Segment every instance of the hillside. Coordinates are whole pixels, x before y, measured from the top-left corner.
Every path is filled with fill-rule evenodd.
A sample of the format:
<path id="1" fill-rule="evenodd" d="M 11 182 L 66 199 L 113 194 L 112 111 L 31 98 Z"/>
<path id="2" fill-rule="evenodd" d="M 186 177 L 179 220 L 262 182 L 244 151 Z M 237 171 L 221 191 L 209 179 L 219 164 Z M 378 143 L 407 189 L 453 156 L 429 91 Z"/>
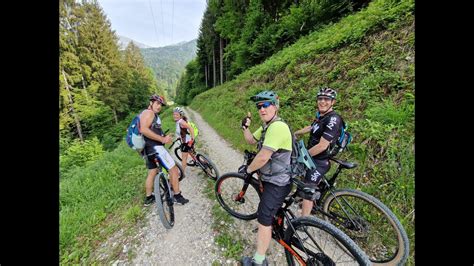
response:
<path id="1" fill-rule="evenodd" d="M 164 88 L 167 92 L 169 97 L 174 98 L 176 88 L 176 84 L 185 67 L 196 55 L 196 39 L 188 42 L 182 42 L 178 44 L 162 47 L 141 49 L 141 52 L 145 60 L 146 65 L 152 68 L 155 73 L 159 88 Z"/>
<path id="2" fill-rule="evenodd" d="M 142 48 L 151 48 L 151 46 L 138 42 L 130 38 L 124 36 L 118 35 L 119 39 L 118 42 L 119 48 L 120 50 L 124 50 L 127 46 L 129 42 L 133 41 L 133 42 L 137 47 Z"/>
<path id="3" fill-rule="evenodd" d="M 235 79 L 207 91 L 195 97 L 191 104 L 192 108 L 200 112 L 207 121 L 226 139 L 241 150 L 250 148 L 249 144 L 245 146 L 240 127 L 240 121 L 249 110 L 254 120 L 250 130 L 255 130 L 260 124 L 257 111 L 248 98 L 265 88 L 276 91 L 281 98 L 281 106 L 280 115 L 296 130 L 310 124 L 315 112 L 315 101 L 317 89 L 325 85 L 335 88 L 338 92 L 336 110 L 344 117 L 354 138 L 349 151 L 342 154 L 341 158 L 357 162 L 359 166 L 352 170 L 343 172 L 339 181 L 338 187 L 347 187 L 360 189 L 378 198 L 393 210 L 404 226 L 410 238 L 410 252 L 409 264 L 413 263 L 415 246 L 414 237 L 414 99 L 415 90 L 414 78 L 414 2 L 410 0 L 395 1 L 375 0 L 370 3 L 368 7 L 337 22 L 314 32 L 269 58 L 261 64 L 251 68 L 244 72 Z"/>

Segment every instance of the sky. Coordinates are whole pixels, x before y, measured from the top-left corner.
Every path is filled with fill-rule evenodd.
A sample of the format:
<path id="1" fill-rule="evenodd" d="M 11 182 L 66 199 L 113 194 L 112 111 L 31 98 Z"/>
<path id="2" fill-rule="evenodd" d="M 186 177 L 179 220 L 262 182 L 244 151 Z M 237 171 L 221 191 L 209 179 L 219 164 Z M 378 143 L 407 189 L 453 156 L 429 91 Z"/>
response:
<path id="1" fill-rule="evenodd" d="M 119 35 L 130 38 L 140 43 L 154 47 L 160 47 L 185 41 L 189 41 L 198 37 L 201 20 L 206 7 L 206 0 L 98 0 L 99 3 L 110 22 L 113 30 Z"/>

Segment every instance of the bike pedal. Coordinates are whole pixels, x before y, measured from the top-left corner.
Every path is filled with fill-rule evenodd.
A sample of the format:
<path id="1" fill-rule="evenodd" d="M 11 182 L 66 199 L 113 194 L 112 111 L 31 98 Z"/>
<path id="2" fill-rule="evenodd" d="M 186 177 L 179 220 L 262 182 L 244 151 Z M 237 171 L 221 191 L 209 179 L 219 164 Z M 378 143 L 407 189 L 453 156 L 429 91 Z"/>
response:
<path id="1" fill-rule="evenodd" d="M 258 231 L 258 227 L 254 229 L 253 228 L 252 233 L 257 233 Z"/>

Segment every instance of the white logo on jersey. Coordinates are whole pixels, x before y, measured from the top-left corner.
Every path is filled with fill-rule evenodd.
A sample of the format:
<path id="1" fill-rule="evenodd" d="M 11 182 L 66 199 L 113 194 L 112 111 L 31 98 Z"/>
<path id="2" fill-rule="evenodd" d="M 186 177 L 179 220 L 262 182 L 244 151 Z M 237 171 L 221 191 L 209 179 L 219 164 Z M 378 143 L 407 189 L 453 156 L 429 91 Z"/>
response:
<path id="1" fill-rule="evenodd" d="M 317 122 L 313 127 L 313 130 L 312 130 L 314 134 L 319 128 L 319 124 Z"/>
<path id="2" fill-rule="evenodd" d="M 333 116 L 332 118 L 331 116 L 329 123 L 328 122 L 327 126 L 331 131 L 333 128 L 333 127 L 335 124 L 337 120 L 337 117 Z"/>

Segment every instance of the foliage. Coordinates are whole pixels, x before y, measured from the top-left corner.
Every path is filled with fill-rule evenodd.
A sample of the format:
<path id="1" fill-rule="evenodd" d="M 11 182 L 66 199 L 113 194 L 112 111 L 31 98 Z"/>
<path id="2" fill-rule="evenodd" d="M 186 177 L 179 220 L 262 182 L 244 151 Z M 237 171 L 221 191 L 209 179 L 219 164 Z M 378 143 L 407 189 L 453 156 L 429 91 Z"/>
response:
<path id="1" fill-rule="evenodd" d="M 414 97 L 414 4 L 412 0 L 397 1 L 385 0 L 375 0 L 365 9 L 342 18 L 339 22 L 324 26 L 270 57 L 261 64 L 249 69 L 233 80 L 197 95 L 191 103 L 191 107 L 200 112 L 205 119 L 226 139 L 241 151 L 250 147 L 243 141 L 240 128 L 240 121 L 249 110 L 254 118 L 250 129 L 255 131 L 260 124 L 258 113 L 248 98 L 263 89 L 271 89 L 277 92 L 281 99 L 280 115 L 289 123 L 294 131 L 310 124 L 315 112 L 315 95 L 320 86 L 332 86 L 339 92 L 335 108 L 345 119 L 354 138 L 348 152 L 341 154 L 341 159 L 358 162 L 358 167 L 342 173 L 338 186 L 356 188 L 360 189 L 380 199 L 396 214 L 407 231 L 411 244 L 411 252 L 408 265 L 413 263 L 415 246 L 414 235 Z"/>
<path id="2" fill-rule="evenodd" d="M 140 51 L 133 43 L 129 43 L 125 51 L 119 52 L 117 42 L 118 38 L 112 30 L 110 24 L 97 1 L 90 1 L 79 2 L 67 0 L 60 0 L 60 64 L 59 73 L 60 96 L 59 100 L 61 137 L 79 138 L 83 140 L 97 136 L 101 138 L 111 126 L 118 123 L 132 111 L 142 107 L 148 103 L 147 97 L 152 93 L 158 93 L 163 94 L 163 89 L 157 87 L 157 82 L 151 70 L 146 67 Z"/>
<path id="3" fill-rule="evenodd" d="M 222 1 L 214 0 L 208 2 L 208 7 L 204 14 L 197 43 L 198 48 L 197 61 L 189 64 L 195 64 L 186 70 L 187 82 L 179 82 L 178 88 L 185 97 L 181 96 L 177 102 L 185 104 L 189 103 L 191 90 L 198 88 L 202 91 L 221 83 L 220 76 L 224 76 L 224 80 L 230 80 L 251 67 L 259 64 L 274 54 L 311 32 L 316 30 L 329 23 L 333 22 L 365 5 L 366 1 L 336 0 L 313 0 L 291 1 L 286 0 L 272 1 L 262 0 L 240 1 L 232 1 L 228 0 Z M 219 56 L 222 50 L 223 56 Z M 222 72 L 219 65 L 222 65 Z"/>
<path id="4" fill-rule="evenodd" d="M 144 48 L 140 49 L 142 55 L 145 61 L 145 64 L 151 68 L 160 87 L 164 90 L 168 98 L 175 99 L 177 82 L 182 74 L 185 67 L 196 55 L 196 48 L 197 40 L 193 40 L 191 41 L 168 46 L 156 48 Z"/>
<path id="5" fill-rule="evenodd" d="M 73 142 L 64 153 L 63 155 L 60 155 L 60 168 L 63 175 L 72 169 L 72 168 L 84 166 L 91 162 L 93 162 L 101 157 L 104 153 L 102 146 L 97 138 L 93 138 L 82 143 L 77 139 L 73 141 Z"/>
<path id="6" fill-rule="evenodd" d="M 67 179 L 61 179 L 60 186 L 60 243 L 60 256 L 61 264 L 90 264 L 89 257 L 92 251 L 97 248 L 98 243 L 117 229 L 125 228 L 135 223 L 136 219 L 142 217 L 141 208 L 143 192 L 143 178 L 146 174 L 142 159 L 123 142 L 117 149 L 111 152 L 106 152 L 103 156 L 84 166 L 73 169 Z"/>

